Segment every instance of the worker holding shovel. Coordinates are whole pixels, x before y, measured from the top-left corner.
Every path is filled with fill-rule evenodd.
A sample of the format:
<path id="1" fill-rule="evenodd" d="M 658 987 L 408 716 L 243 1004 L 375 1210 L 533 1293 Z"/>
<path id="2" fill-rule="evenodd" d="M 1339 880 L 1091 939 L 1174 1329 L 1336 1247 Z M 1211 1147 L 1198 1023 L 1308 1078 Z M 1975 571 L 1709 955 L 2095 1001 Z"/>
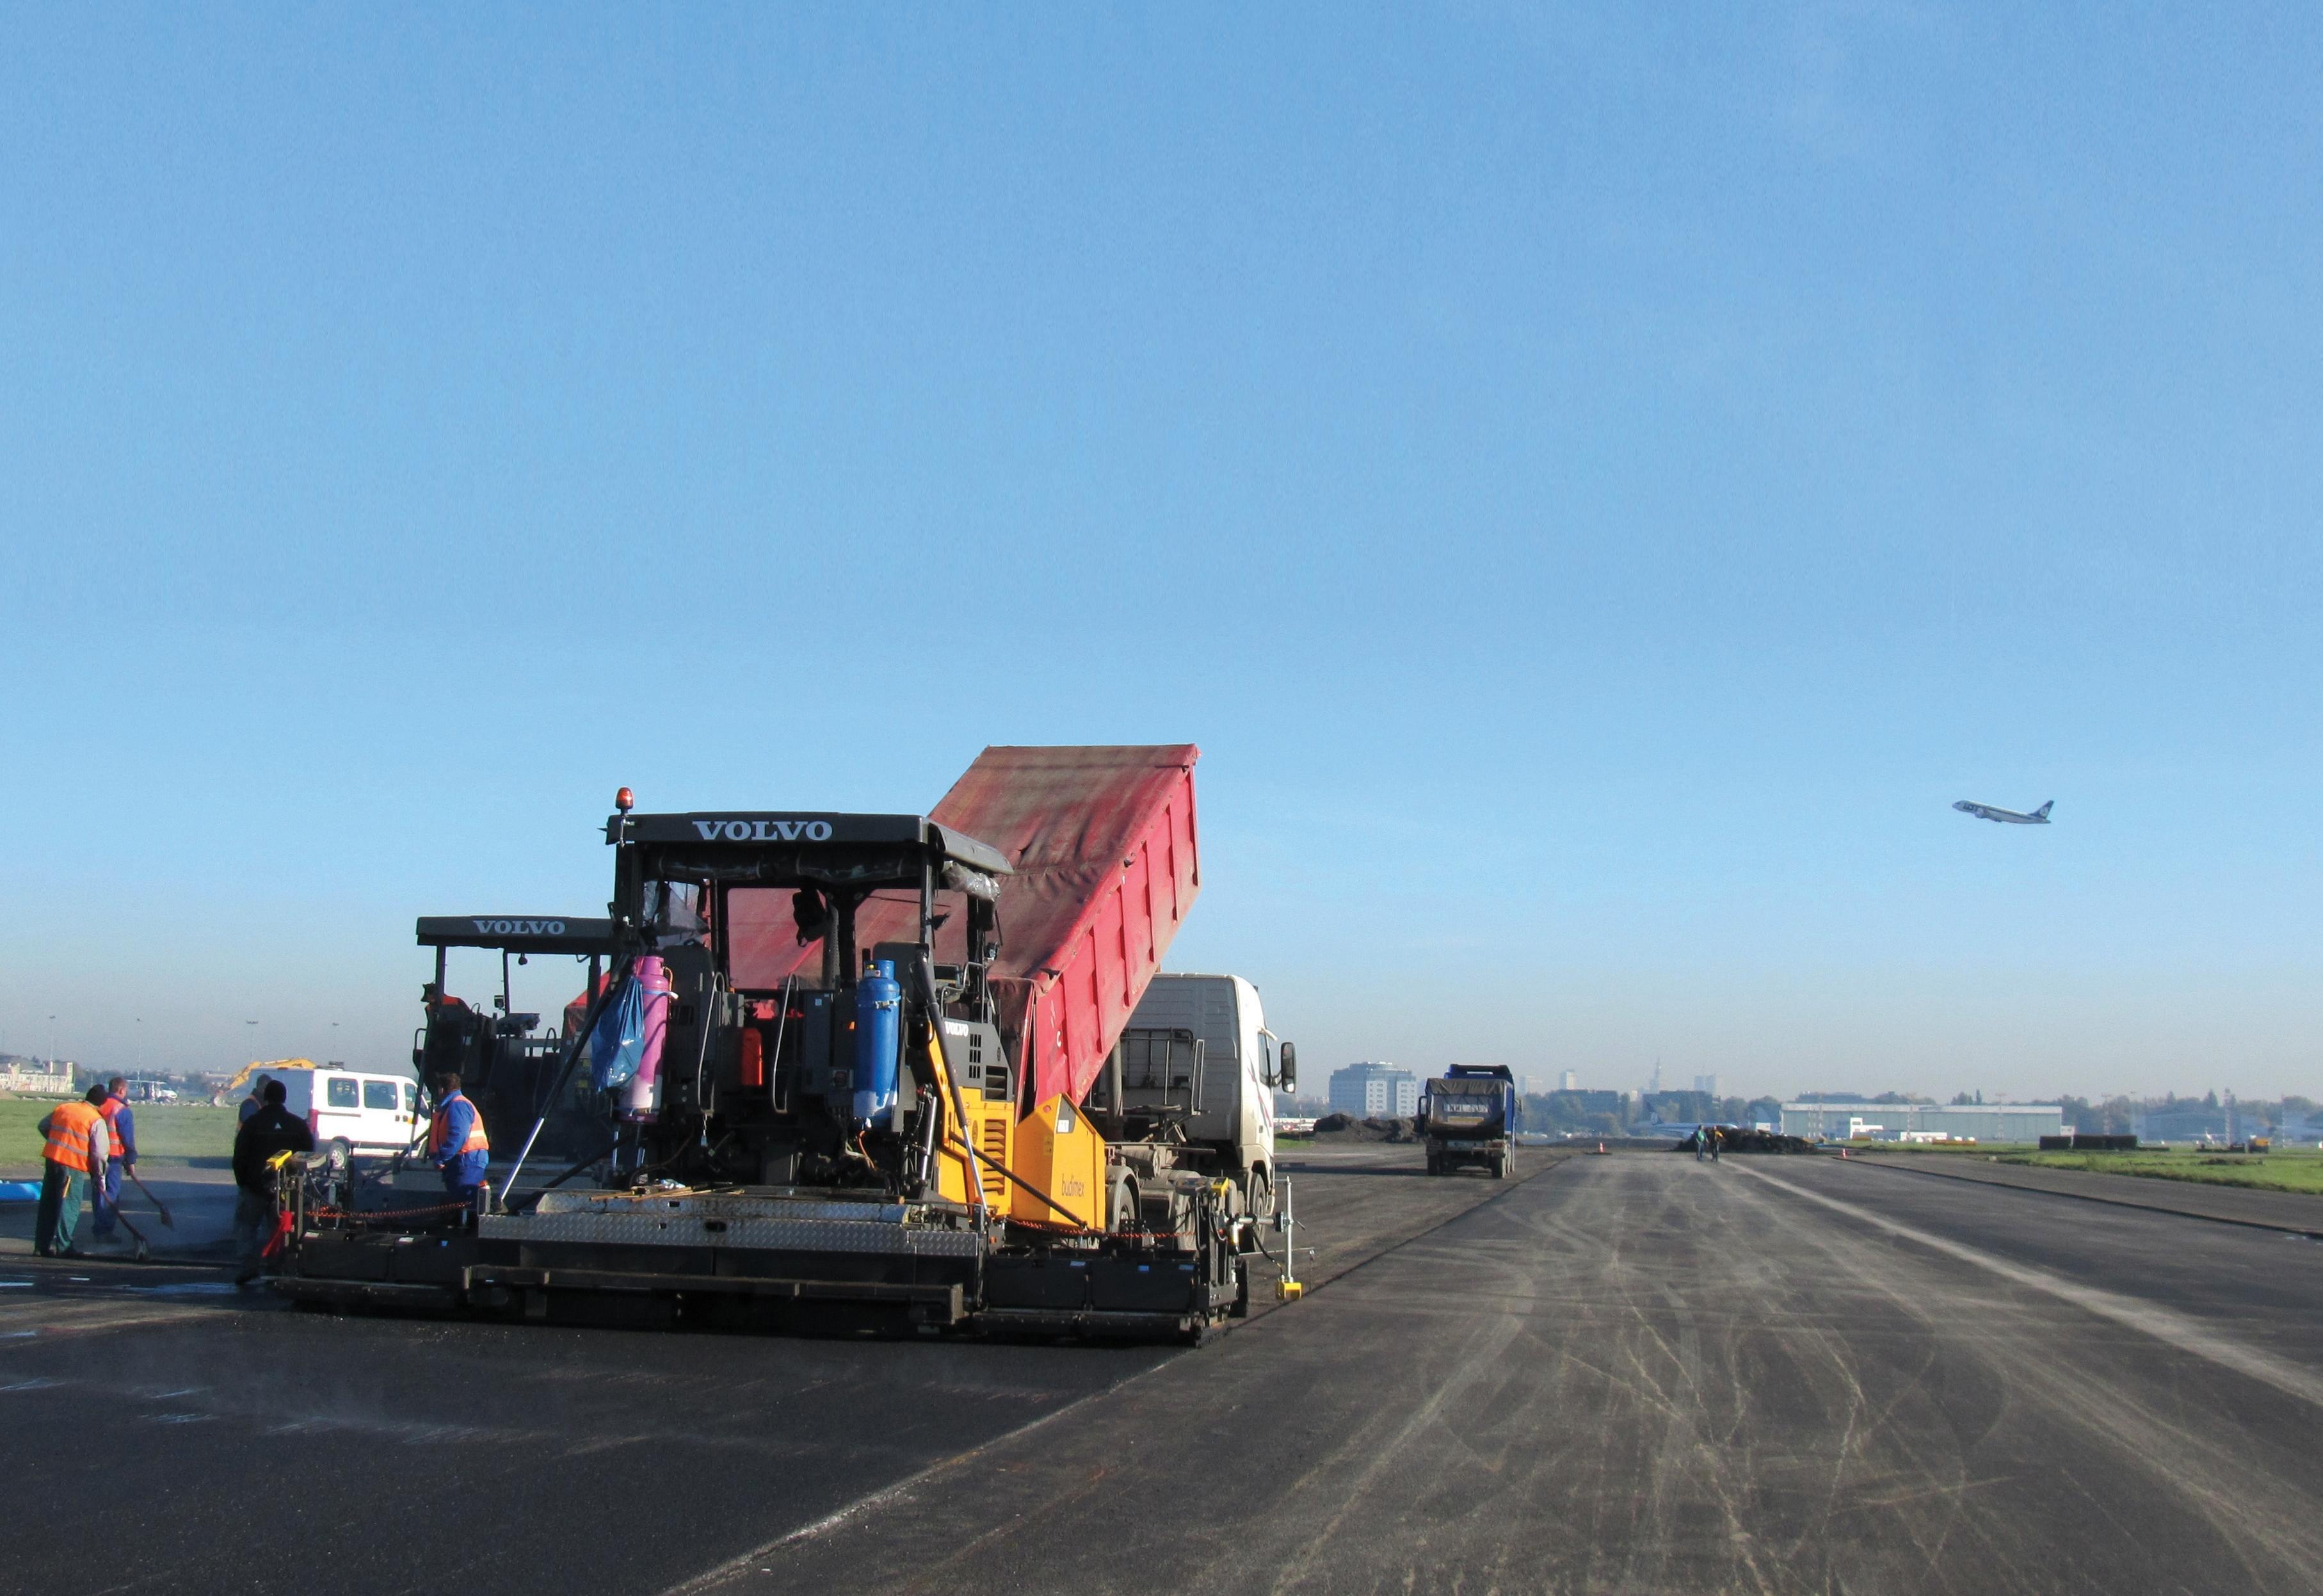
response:
<path id="1" fill-rule="evenodd" d="M 124 1169 L 133 1170 L 136 1159 L 133 1119 L 125 1096 L 126 1078 L 116 1075 L 106 1081 L 105 1099 L 96 1105 L 106 1122 L 109 1138 L 109 1151 L 104 1171 L 90 1170 L 90 1194 L 93 1237 L 103 1243 L 111 1242 L 118 1225 L 118 1211 Z"/>
<path id="2" fill-rule="evenodd" d="M 78 1258 L 85 1255 L 73 1244 L 83 1193 L 92 1179 L 101 1179 L 109 1150 L 105 1121 L 96 1105 L 105 1097 L 104 1088 L 92 1086 L 86 1099 L 63 1103 L 34 1127 L 45 1138 L 43 1183 L 36 1212 L 34 1244 L 36 1256 Z"/>

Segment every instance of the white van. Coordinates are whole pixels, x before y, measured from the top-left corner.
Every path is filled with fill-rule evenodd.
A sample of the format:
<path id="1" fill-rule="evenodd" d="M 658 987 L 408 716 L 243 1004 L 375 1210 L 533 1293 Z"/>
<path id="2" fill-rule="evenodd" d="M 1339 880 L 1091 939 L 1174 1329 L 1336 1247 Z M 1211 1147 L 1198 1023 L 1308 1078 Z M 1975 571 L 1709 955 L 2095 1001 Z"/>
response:
<path id="1" fill-rule="evenodd" d="M 1131 1032 L 1188 1031 L 1204 1045 L 1200 1106 L 1185 1120 L 1187 1139 L 1214 1150 L 1224 1169 L 1244 1186 L 1252 1213 L 1271 1214 L 1275 1177 L 1273 1091 L 1295 1085 L 1295 1053 L 1267 1029 L 1256 987 L 1240 977 L 1196 974 L 1157 974 L 1151 982 L 1128 1024 Z M 1128 1096 L 1134 1105 L 1142 1096 L 1133 1079 Z"/>
<path id="2" fill-rule="evenodd" d="M 418 1083 L 409 1077 L 326 1067 L 312 1069 L 282 1069 L 265 1072 L 269 1078 L 281 1081 L 286 1089 L 285 1108 L 306 1120 L 320 1151 L 334 1142 L 344 1142 L 354 1152 L 385 1153 L 401 1151 L 425 1133 L 429 1119 L 422 1106 Z"/>

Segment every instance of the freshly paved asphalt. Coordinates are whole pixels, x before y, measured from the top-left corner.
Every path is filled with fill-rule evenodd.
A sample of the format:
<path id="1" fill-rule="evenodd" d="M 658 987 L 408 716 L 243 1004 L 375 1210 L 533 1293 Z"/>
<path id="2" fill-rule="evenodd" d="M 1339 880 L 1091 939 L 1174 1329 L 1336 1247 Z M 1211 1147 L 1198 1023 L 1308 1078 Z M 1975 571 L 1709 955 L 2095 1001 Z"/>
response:
<path id="1" fill-rule="evenodd" d="M 1876 1155 L 1862 1160 L 1867 1165 L 1922 1177 L 1974 1180 L 2078 1199 L 2194 1215 L 2222 1222 L 2323 1235 L 2323 1199 L 2315 1195 L 2079 1169 L 2005 1163 L 1971 1154 L 1929 1152 Z"/>
<path id="2" fill-rule="evenodd" d="M 0 1590 L 695 1591 L 2316 1591 L 2323 1559 L 2323 1248 L 2294 1236 L 1808 1159 L 1575 1158 L 1507 1184 L 1417 1177 L 1409 1149 L 1312 1154 L 1297 1187 L 1315 1290 L 1198 1351 L 663 1335 L 345 1319 L 249 1308 L 199 1273 L 0 1262 L 0 1452 L 42 1503 L 0 1564 Z M 72 1505 L 102 1502 L 114 1527 L 92 1583 L 87 1543 L 61 1532 Z"/>

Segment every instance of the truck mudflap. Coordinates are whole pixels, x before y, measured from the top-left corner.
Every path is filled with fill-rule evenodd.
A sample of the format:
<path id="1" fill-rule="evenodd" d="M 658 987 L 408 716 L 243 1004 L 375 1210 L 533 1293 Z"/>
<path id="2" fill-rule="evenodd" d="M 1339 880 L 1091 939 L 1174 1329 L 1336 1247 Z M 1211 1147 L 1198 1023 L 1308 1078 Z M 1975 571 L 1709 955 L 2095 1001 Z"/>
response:
<path id="1" fill-rule="evenodd" d="M 1430 1176 L 1446 1176 L 1465 1167 L 1480 1168 L 1497 1179 L 1509 1178 L 1511 1143 L 1505 1139 L 1452 1138 L 1430 1135 L 1426 1143 L 1426 1168 Z"/>

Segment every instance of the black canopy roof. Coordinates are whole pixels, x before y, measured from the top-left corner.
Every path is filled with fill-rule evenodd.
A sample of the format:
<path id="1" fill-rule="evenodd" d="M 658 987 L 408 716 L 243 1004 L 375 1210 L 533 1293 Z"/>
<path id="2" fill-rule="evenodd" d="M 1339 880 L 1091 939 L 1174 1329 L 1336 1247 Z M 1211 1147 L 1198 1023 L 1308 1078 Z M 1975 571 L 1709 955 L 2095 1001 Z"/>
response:
<path id="1" fill-rule="evenodd" d="M 419 946 L 475 948 L 518 952 L 570 953 L 579 955 L 612 952 L 614 945 L 612 922 L 609 919 L 556 916 L 479 915 L 418 918 L 417 940 Z"/>
<path id="2" fill-rule="evenodd" d="M 804 850 L 818 848 L 901 847 L 922 851 L 939 864 L 948 860 L 993 877 L 1012 874 L 1007 857 L 988 844 L 918 815 L 833 813 L 826 812 L 723 812 L 613 816 L 607 822 L 608 842 L 680 847 L 688 854 L 727 848 Z"/>

